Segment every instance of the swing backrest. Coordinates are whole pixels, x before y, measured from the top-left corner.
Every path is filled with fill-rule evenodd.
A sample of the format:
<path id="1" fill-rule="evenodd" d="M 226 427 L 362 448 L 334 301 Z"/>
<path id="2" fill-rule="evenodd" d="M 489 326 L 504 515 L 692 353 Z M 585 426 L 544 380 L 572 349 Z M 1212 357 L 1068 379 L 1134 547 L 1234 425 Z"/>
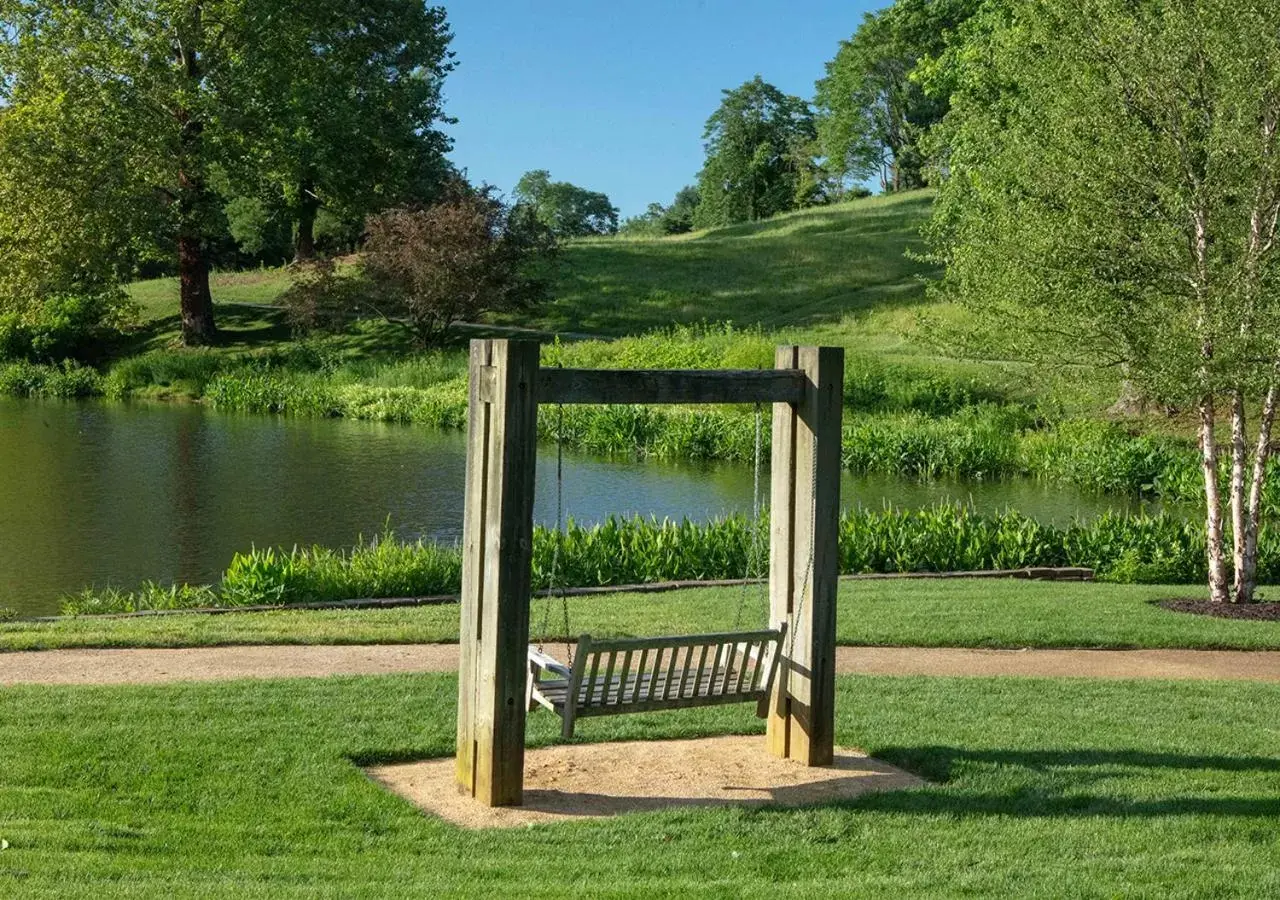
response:
<path id="1" fill-rule="evenodd" d="M 771 689 L 783 633 L 783 629 L 667 637 L 597 640 L 586 634 L 580 638 L 567 692 L 574 699 L 577 717 L 761 700 Z"/>

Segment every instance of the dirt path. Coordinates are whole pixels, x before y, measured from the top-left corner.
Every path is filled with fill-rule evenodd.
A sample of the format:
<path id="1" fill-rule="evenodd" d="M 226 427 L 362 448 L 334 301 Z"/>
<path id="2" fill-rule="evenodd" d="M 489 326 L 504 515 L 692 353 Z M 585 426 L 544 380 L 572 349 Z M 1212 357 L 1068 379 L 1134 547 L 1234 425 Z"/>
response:
<path id="1" fill-rule="evenodd" d="M 145 684 L 249 678 L 321 677 L 330 675 L 452 671 L 457 665 L 457 645 L 362 645 L 354 646 L 261 646 L 173 649 L 68 650 L 0 653 L 0 684 Z M 1280 682 L 1280 652 L 1157 650 L 1113 651 L 1081 650 L 996 650 L 840 647 L 837 654 L 837 670 L 843 674 L 1204 679 L 1250 680 Z M 551 652 L 563 652 L 563 647 L 550 647 Z"/>

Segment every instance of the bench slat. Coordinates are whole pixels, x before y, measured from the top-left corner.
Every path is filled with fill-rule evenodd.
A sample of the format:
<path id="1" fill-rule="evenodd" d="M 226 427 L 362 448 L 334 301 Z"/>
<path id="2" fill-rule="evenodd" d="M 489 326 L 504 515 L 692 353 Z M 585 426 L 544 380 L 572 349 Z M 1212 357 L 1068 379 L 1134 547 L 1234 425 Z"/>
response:
<path id="1" fill-rule="evenodd" d="M 768 631 L 597 641 L 586 636 L 580 639 L 578 660 L 569 679 L 536 680 L 531 686 L 532 698 L 565 718 L 564 736 L 570 737 L 575 718 L 761 700 L 770 687 L 783 633 L 780 629 Z M 538 659 L 545 671 L 556 672 L 549 659 Z"/>

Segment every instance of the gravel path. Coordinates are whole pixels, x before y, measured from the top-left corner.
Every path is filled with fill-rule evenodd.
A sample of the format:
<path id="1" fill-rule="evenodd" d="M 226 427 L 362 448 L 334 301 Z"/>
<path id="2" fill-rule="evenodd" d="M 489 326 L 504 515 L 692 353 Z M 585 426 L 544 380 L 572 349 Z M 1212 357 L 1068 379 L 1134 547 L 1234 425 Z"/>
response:
<path id="1" fill-rule="evenodd" d="M 0 653 L 0 685 L 29 684 L 146 684 L 250 678 L 278 678 L 453 671 L 457 665 L 457 645 L 414 645 L 300 646 L 257 646 L 175 649 L 66 650 Z M 1104 650 L 997 650 L 839 647 L 837 653 L 837 670 L 843 674 L 1200 679 L 1250 680 L 1280 682 L 1280 651 Z M 563 654 L 563 646 L 551 646 L 549 652 Z"/>

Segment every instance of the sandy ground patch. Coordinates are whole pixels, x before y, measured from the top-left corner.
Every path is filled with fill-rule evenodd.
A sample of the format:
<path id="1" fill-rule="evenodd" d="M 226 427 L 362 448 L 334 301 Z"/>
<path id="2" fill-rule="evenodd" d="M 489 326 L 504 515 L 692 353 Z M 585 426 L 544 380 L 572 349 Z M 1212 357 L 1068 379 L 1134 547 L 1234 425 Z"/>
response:
<path id="1" fill-rule="evenodd" d="M 834 766 L 811 768 L 767 754 L 762 736 L 727 736 L 692 740 L 559 745 L 527 751 L 525 766 L 525 803 L 522 807 L 486 808 L 460 792 L 455 782 L 453 758 L 367 768 L 372 779 L 429 813 L 466 828 L 505 828 L 688 807 L 737 806 L 799 807 L 846 800 L 871 792 L 917 788 L 928 783 L 914 775 L 852 749 L 838 748 Z"/>
<path id="2" fill-rule="evenodd" d="M 454 671 L 458 663 L 458 647 L 447 643 L 412 645 L 296 646 L 251 646 L 178 649 L 127 649 L 0 652 L 0 684 L 141 684 L 257 678 L 313 677 Z M 909 648 L 837 647 L 837 671 L 842 674 L 1202 679 L 1280 681 L 1280 651 L 1112 650 L 1004 650 Z M 564 649 L 558 645 L 547 649 L 560 655 Z"/>

